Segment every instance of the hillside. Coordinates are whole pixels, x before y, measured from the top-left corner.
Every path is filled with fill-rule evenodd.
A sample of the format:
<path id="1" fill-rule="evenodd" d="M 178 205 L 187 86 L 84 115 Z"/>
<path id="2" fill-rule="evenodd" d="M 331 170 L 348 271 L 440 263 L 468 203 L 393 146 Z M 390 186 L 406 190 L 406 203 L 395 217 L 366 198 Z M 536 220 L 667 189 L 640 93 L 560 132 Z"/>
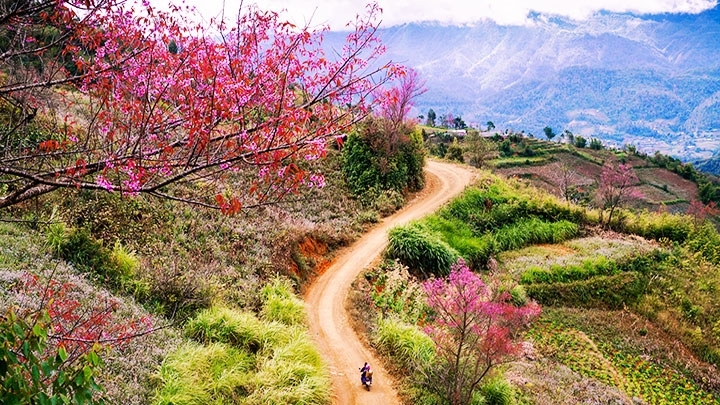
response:
<path id="1" fill-rule="evenodd" d="M 707 159 L 695 162 L 694 161 L 694 166 L 700 170 L 704 172 L 711 173 L 717 176 L 720 176 L 720 156 L 717 155 Z"/>
<path id="2" fill-rule="evenodd" d="M 718 282 L 718 233 L 714 227 L 701 227 L 689 216 L 650 212 L 627 212 L 607 227 L 599 210 L 564 202 L 531 185 L 548 184 L 540 178 L 553 171 L 552 164 L 535 163 L 535 165 L 481 172 L 480 179 L 459 198 L 432 215 L 410 225 L 394 241 L 392 230 L 387 260 L 356 280 L 353 298 L 356 320 L 375 349 L 386 357 L 386 364 L 405 378 L 402 391 L 407 403 L 439 403 L 435 387 L 421 383 L 428 372 L 416 364 L 428 354 L 420 331 L 431 330 L 423 304 L 411 299 L 422 292 L 421 284 L 430 268 L 442 274 L 438 249 L 461 255 L 491 286 L 511 293 L 513 303 L 536 298 L 544 310 L 528 331 L 519 358 L 498 367 L 479 389 L 484 397 L 503 398 L 499 403 L 542 404 L 612 403 L 619 404 L 720 404 L 720 382 L 717 378 L 717 338 L 713 329 L 719 315 L 714 297 Z M 685 182 L 663 169 L 654 169 L 642 182 L 658 181 L 668 185 L 669 192 L 692 197 L 694 190 Z M 585 171 L 585 182 L 592 182 L 598 162 L 572 166 Z M 588 154 L 584 160 L 608 159 L 612 154 Z M 639 159 L 630 159 L 636 170 L 646 170 Z M 498 173 L 506 170 L 512 179 Z"/>
<path id="3" fill-rule="evenodd" d="M 25 222 L 1 226 L 0 250 L 4 285 L 12 294 L 3 295 L 3 308 L 18 298 L 17 281 L 23 271 L 46 273 L 57 266 L 85 293 L 103 287 L 123 301 L 120 320 L 151 315 L 158 326 L 178 319 L 179 324 L 137 341 L 131 348 L 106 352 L 106 370 L 97 378 L 108 390 L 104 396 L 112 403 L 182 403 L 179 390 L 193 387 L 195 396 L 235 384 L 255 401 L 272 400 L 269 396 L 284 379 L 273 369 L 299 373 L 317 359 L 309 348 L 278 330 L 289 330 L 301 337 L 305 335 L 292 323 L 302 307 L 273 277 L 278 273 L 290 278 L 300 289 L 316 274 L 325 271 L 336 248 L 346 245 L 378 217 L 379 207 L 364 207 L 348 196 L 340 174 L 338 154 L 332 151 L 322 166 L 327 175 L 327 188 L 311 190 L 286 204 L 229 217 L 168 202 L 142 198 L 127 199 L 114 195 L 72 191 L 48 196 L 5 213 Z M 714 369 L 697 356 L 699 348 L 676 328 L 678 323 L 689 332 L 695 324 L 676 315 L 684 310 L 714 318 L 710 298 L 716 270 L 691 277 L 704 285 L 700 295 L 690 295 L 695 284 L 682 285 L 683 293 L 664 305 L 648 294 L 635 310 L 604 306 L 602 299 L 589 305 L 566 306 L 543 299 L 544 313 L 529 333 L 535 343 L 520 361 L 503 368 L 503 378 L 513 386 L 519 403 L 575 403 L 601 399 L 618 403 L 632 403 L 632 397 L 644 398 L 645 403 L 667 403 L 654 399 L 646 388 L 659 395 L 671 395 L 662 387 L 685 390 L 672 395 L 680 403 L 718 403 Z M 498 270 L 516 279 L 530 268 L 549 268 L 607 261 L 618 262 L 658 249 L 658 241 L 600 230 L 592 224 L 596 214 L 582 214 L 594 218 L 583 232 L 563 242 L 547 243 L 509 250 L 497 255 Z M 72 256 L 64 259 L 52 251 L 52 235 L 61 236 L 46 221 L 65 224 L 65 239 L 75 234 L 74 230 L 85 229 L 109 249 L 117 239 L 128 256 L 137 258 L 136 268 L 113 283 L 108 267 L 94 268 Z M 596 178 L 598 161 L 615 155 L 609 151 L 586 151 L 573 155 L 556 144 L 535 140 L 535 150 L 554 150 L 553 159 L 527 166 L 524 159 L 502 169 L 501 159 L 495 162 L 497 175 L 526 179 L 549 190 L 548 173 L 565 158 L 590 183 Z M 666 188 L 668 193 L 645 202 L 655 210 L 660 201 L 696 199 L 697 190 L 673 172 L 645 166 L 639 157 L 630 158 L 651 191 Z M 366 284 L 373 276 L 367 274 L 355 281 L 356 311 L 372 331 L 373 312 L 361 310 L 372 296 Z M 325 389 L 311 403 L 327 403 L 329 380 L 327 370 L 308 376 L 306 382 Z M 675 289 L 695 267 L 683 267 L 674 272 L 664 263 L 662 275 Z M 547 198 L 515 180 L 500 180 L 500 188 L 525 190 L 547 202 Z M 217 374 L 212 363 L 232 360 L 244 365 L 227 374 Z M 241 335 L 251 340 L 234 347 L 233 333 L 249 334 L 243 325 L 252 325 L 254 335 Z M 308 363 L 274 357 L 277 352 L 307 357 Z M 689 223 L 668 222 L 665 229 L 686 232 Z M 525 285 L 530 297 L 540 297 L 536 285 Z M 290 395 L 306 395 L 305 388 L 289 383 L 300 391 L 283 391 Z M 281 319 L 292 324 L 280 328 L 268 319 Z M 252 339 L 262 342 L 270 336 L 280 336 L 264 343 L 260 352 Z M 243 308 L 259 316 L 235 312 L 224 307 Z M 485 177 L 476 184 L 490 184 L 495 177 Z M 625 216 L 631 226 L 646 226 Z M 281 346 L 288 338 L 295 346 Z M 146 359 L 140 368 L 135 359 L 139 358 Z M 658 377 L 673 372 L 671 380 Z M 627 275 L 615 274 L 618 281 Z M 619 284 L 605 287 L 613 291 Z M 687 402 L 701 397 L 703 402 Z M 205 403 L 203 398 L 189 403 Z"/>

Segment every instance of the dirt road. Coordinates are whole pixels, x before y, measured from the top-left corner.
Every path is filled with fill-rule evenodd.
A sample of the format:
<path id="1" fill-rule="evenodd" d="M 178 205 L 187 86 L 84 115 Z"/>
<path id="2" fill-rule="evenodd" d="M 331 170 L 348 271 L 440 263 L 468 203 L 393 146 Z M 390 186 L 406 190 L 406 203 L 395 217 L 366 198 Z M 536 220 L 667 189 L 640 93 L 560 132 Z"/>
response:
<path id="1" fill-rule="evenodd" d="M 472 181 L 473 172 L 466 167 L 429 160 L 426 165 L 426 187 L 409 205 L 399 212 L 385 219 L 352 245 L 340 251 L 327 271 L 316 280 L 308 290 L 305 298 L 311 332 L 332 375 L 334 404 L 392 405 L 400 403 L 390 378 L 379 362 L 372 356 L 372 352 L 359 340 L 350 324 L 345 308 L 347 294 L 352 282 L 362 270 L 371 264 L 387 245 L 387 233 L 390 228 L 431 213 L 465 188 Z M 366 361 L 372 365 L 374 383 L 371 391 L 367 392 L 361 387 L 358 369 Z"/>

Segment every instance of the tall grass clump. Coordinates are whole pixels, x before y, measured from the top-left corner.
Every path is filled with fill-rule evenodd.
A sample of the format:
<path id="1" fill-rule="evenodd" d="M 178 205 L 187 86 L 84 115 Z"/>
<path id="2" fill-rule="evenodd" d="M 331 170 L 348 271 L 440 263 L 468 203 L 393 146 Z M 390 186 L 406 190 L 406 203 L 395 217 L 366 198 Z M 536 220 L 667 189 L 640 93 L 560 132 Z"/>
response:
<path id="1" fill-rule="evenodd" d="M 159 374 L 161 385 L 158 390 L 156 404 L 287 404 L 328 404 L 330 400 L 330 381 L 321 358 L 310 337 L 301 324 L 289 325 L 275 321 L 261 320 L 253 314 L 224 307 L 213 307 L 200 313 L 186 325 L 186 334 L 199 342 L 189 344 L 168 358 L 164 363 Z M 267 299 L 271 301 L 286 293 L 287 284 L 276 281 L 269 284 L 265 293 Z M 239 365 L 233 366 L 236 361 Z"/>
<path id="2" fill-rule="evenodd" d="M 480 388 L 479 392 L 475 394 L 471 404 L 482 405 L 508 405 L 515 404 L 516 391 L 514 386 L 500 376 L 496 376 L 487 380 Z"/>
<path id="3" fill-rule="evenodd" d="M 165 359 L 159 371 L 158 378 L 161 388 L 157 393 L 153 402 L 156 405 L 181 405 L 243 403 L 244 399 L 253 389 L 257 384 L 252 372 L 254 368 L 254 362 L 252 356 L 245 352 L 223 343 L 214 343 L 203 345 L 193 342 L 189 342 L 181 347 Z"/>
<path id="4" fill-rule="evenodd" d="M 304 304 L 293 292 L 293 288 L 287 279 L 276 278 L 262 288 L 262 295 L 264 301 L 261 312 L 261 317 L 267 321 L 276 321 L 288 325 L 297 325 L 305 322 L 305 313 Z"/>
<path id="5" fill-rule="evenodd" d="M 494 232 L 493 236 L 496 242 L 496 247 L 498 251 L 517 250 L 522 248 L 531 244 L 546 243 L 558 243 L 569 239 L 577 235 L 580 227 L 576 224 L 568 221 L 548 222 L 543 221 L 537 218 L 531 218 L 519 221 L 511 225 L 501 228 Z"/>
<path id="6" fill-rule="evenodd" d="M 444 241 L 466 259 L 470 266 L 474 268 L 482 268 L 487 262 L 490 256 L 496 251 L 494 239 L 485 234 L 478 237 L 468 223 L 457 218 L 438 215 L 430 215 L 423 220 L 423 224 L 432 231 L 437 233 L 441 238 Z"/>
<path id="7" fill-rule="evenodd" d="M 647 238 L 656 240 L 667 239 L 674 242 L 683 243 L 690 235 L 693 231 L 693 222 L 692 218 L 686 215 L 682 215 L 666 213 L 640 212 L 642 213 L 624 215 L 623 227 L 621 231 L 638 235 Z"/>
<path id="8" fill-rule="evenodd" d="M 267 349 L 280 342 L 285 336 L 286 327 L 278 323 L 263 322 L 252 313 L 239 311 L 230 308 L 219 306 L 214 306 L 208 309 L 203 310 L 187 323 L 185 330 L 187 336 L 201 343 L 208 344 L 217 342 L 224 343 L 256 353 Z"/>
<path id="9" fill-rule="evenodd" d="M 599 275 L 612 275 L 617 274 L 621 271 L 617 263 L 603 256 L 599 256 L 594 258 L 585 260 L 580 265 L 569 265 L 565 266 L 556 264 L 551 265 L 548 270 L 539 266 L 532 266 L 526 269 L 521 275 L 520 282 L 524 284 L 543 283 L 561 283 L 587 279 Z"/>
<path id="10" fill-rule="evenodd" d="M 414 272 L 418 272 L 417 276 L 427 278 L 435 275 L 440 276 L 448 274 L 451 266 L 458 258 L 459 254 L 436 234 L 419 222 L 413 222 L 409 225 L 392 228 L 389 233 L 389 245 L 387 251 L 387 256 L 392 259 L 397 259 Z"/>
<path id="11" fill-rule="evenodd" d="M 435 352 L 435 346 L 433 340 L 416 326 L 404 322 L 396 317 L 387 317 L 378 319 L 378 324 L 373 336 L 373 343 L 381 352 L 391 357 L 394 364 L 398 364 L 406 372 L 411 372 L 418 369 L 432 364 Z"/>
<path id="12" fill-rule="evenodd" d="M 244 403 L 251 404 L 325 404 L 330 402 L 330 389 L 331 385 L 329 377 L 324 370 L 324 365 L 308 334 L 299 328 L 292 328 L 288 331 L 289 337 L 287 342 L 273 350 L 273 355 L 259 361 L 257 374 L 255 376 L 260 383 L 256 388 L 247 398 Z"/>

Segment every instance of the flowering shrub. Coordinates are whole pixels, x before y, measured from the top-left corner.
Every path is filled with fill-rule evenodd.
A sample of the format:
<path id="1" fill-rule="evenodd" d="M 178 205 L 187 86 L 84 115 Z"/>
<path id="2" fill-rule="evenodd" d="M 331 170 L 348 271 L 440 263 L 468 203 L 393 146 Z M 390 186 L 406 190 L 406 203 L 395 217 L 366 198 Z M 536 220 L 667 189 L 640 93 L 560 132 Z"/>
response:
<path id="1" fill-rule="evenodd" d="M 435 385 L 445 398 L 453 404 L 469 404 L 473 394 L 482 380 L 492 368 L 519 352 L 521 348 L 517 333 L 539 315 L 541 311 L 540 307 L 532 301 L 522 306 L 515 306 L 509 293 L 505 292 L 498 294 L 489 287 L 460 259 L 451 269 L 449 276 L 445 279 L 433 279 L 426 281 L 423 285 L 432 314 L 425 329 L 435 343 L 436 351 L 436 363 L 431 373 Z"/>

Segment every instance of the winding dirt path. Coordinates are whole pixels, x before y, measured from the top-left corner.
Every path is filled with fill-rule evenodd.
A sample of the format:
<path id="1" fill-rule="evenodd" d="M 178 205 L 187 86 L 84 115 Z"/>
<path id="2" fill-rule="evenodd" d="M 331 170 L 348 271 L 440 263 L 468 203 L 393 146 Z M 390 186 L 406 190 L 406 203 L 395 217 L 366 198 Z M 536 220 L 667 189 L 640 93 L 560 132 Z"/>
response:
<path id="1" fill-rule="evenodd" d="M 305 298 L 311 332 L 332 375 L 333 400 L 335 404 L 391 405 L 400 403 L 389 375 L 369 349 L 354 332 L 345 309 L 345 301 L 352 282 L 362 270 L 369 266 L 381 253 L 387 244 L 387 233 L 390 228 L 431 213 L 470 185 L 475 173 L 467 167 L 434 161 L 426 161 L 426 187 L 410 204 L 395 214 L 386 218 L 352 245 L 340 251 L 326 272 L 315 280 L 307 291 Z M 358 370 L 366 360 L 372 365 L 374 385 L 369 393 L 360 386 Z"/>

